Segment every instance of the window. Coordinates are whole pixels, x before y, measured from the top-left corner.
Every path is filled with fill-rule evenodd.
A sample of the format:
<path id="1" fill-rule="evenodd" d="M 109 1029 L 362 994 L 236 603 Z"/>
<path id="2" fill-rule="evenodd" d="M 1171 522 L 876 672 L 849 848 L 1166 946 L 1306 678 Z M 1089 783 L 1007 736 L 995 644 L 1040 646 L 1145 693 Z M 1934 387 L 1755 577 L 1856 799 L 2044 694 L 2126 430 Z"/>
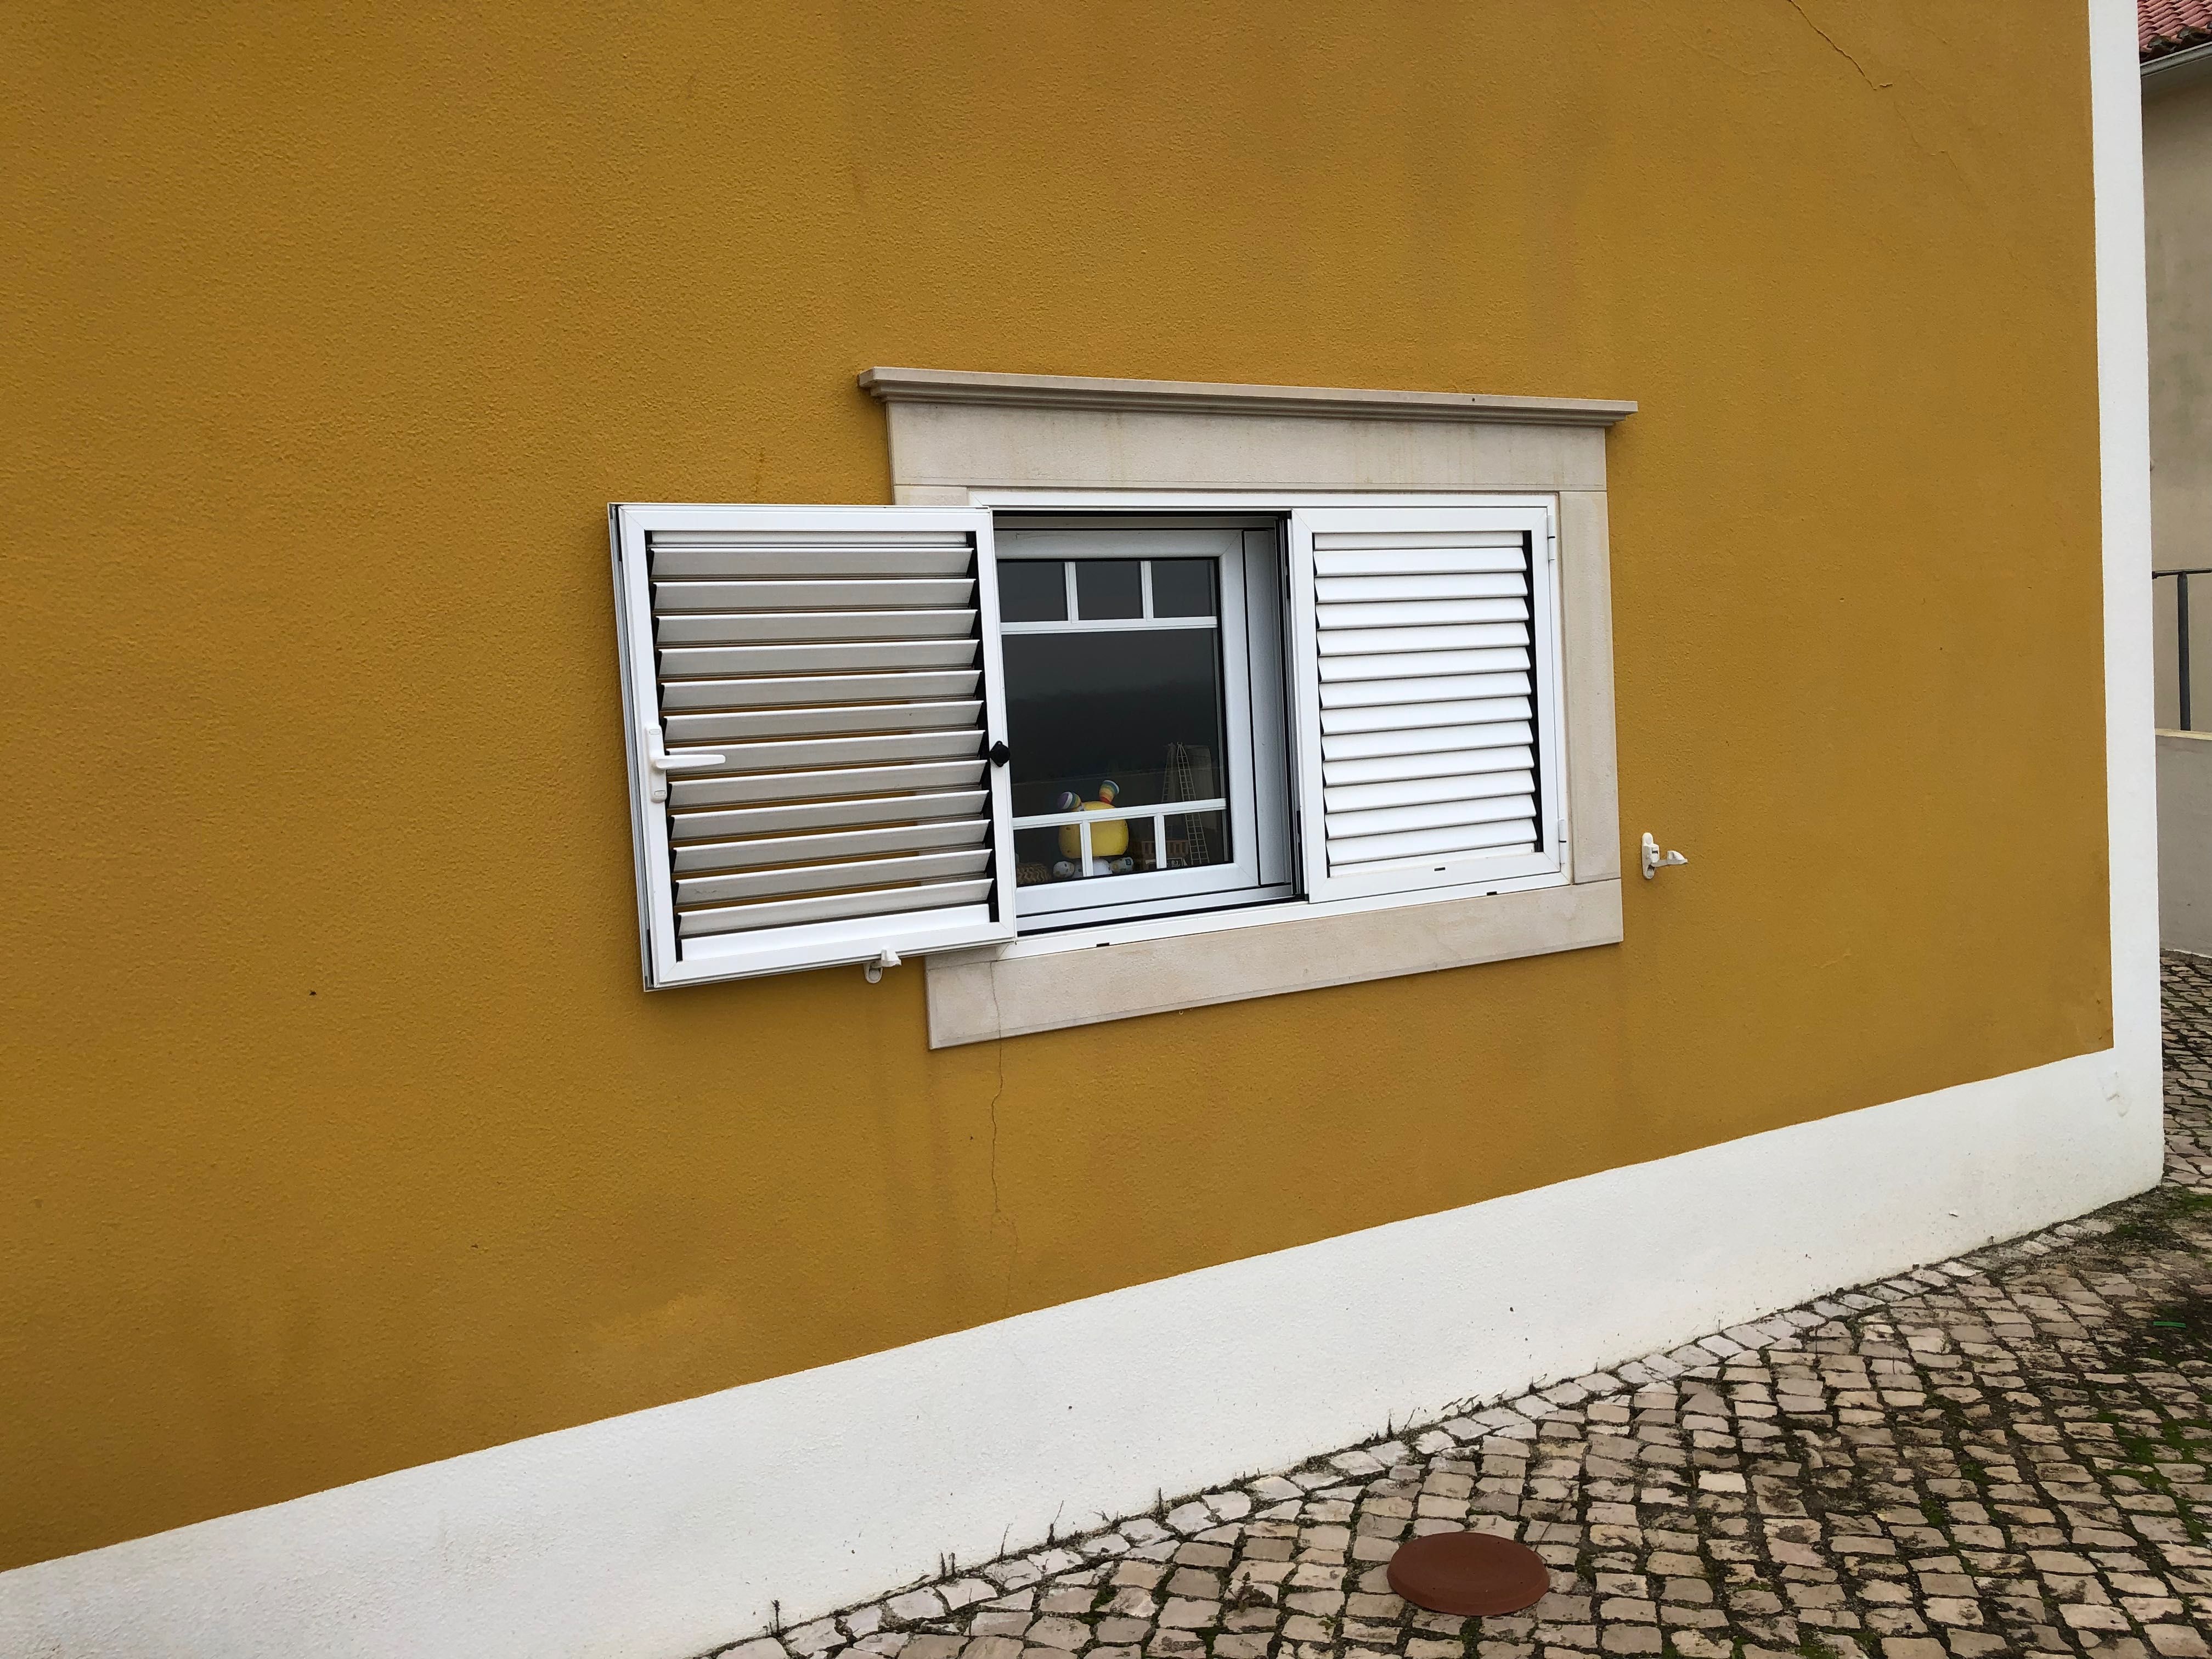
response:
<path id="1" fill-rule="evenodd" d="M 885 404 L 895 507 L 617 507 L 611 512 L 641 920 L 648 987 L 924 954 L 933 1047 L 1620 941 L 1622 836 L 1616 810 L 1605 434 L 1636 405 L 1597 400 L 873 368 L 860 385 Z"/>
<path id="2" fill-rule="evenodd" d="M 613 510 L 648 984 L 658 986 L 1000 942 L 1019 935 L 1289 899 L 1316 904 L 1560 875 L 1563 858 L 1549 507 L 1498 505 L 1298 507 L 1260 519 L 1104 517 L 1060 522 L 969 509 L 618 507 Z"/>
<path id="3" fill-rule="evenodd" d="M 1279 635 L 1281 563 L 1277 532 L 1213 524 L 1166 527 L 1011 528 L 1004 520 L 996 535 L 1002 653 L 1010 738 L 1017 916 L 1024 931 L 1132 915 L 1163 915 L 1290 894 Z"/>

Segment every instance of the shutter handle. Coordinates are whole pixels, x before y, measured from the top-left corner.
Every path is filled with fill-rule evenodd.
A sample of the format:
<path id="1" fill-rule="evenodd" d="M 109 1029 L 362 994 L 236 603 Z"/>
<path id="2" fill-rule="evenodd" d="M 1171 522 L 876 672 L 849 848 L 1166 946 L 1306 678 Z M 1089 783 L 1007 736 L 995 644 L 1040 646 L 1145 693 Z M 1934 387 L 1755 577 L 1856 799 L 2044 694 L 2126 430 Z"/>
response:
<path id="1" fill-rule="evenodd" d="M 1011 757 L 1010 748 L 1005 741 L 1001 740 L 994 744 L 988 751 L 988 759 L 994 766 L 1006 766 Z"/>
<path id="2" fill-rule="evenodd" d="M 666 801 L 668 795 L 667 774 L 703 769 L 724 764 L 726 757 L 720 754 L 693 754 L 671 755 L 665 751 L 657 731 L 647 733 L 648 746 L 649 796 L 655 802 Z"/>

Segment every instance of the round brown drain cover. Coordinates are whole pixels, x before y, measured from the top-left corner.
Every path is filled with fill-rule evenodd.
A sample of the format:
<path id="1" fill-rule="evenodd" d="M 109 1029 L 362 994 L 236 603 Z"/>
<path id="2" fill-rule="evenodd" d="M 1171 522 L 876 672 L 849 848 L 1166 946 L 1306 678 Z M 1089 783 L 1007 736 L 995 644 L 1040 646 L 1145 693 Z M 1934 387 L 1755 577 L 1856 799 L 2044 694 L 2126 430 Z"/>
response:
<path id="1" fill-rule="evenodd" d="M 1540 1600 L 1550 1589 L 1548 1570 L 1541 1558 L 1523 1544 L 1482 1533 L 1460 1531 L 1432 1534 L 1414 1539 L 1399 1549 L 1387 1567 L 1390 1588 L 1405 1601 L 1431 1611 L 1462 1615 L 1493 1615 L 1520 1612 Z"/>

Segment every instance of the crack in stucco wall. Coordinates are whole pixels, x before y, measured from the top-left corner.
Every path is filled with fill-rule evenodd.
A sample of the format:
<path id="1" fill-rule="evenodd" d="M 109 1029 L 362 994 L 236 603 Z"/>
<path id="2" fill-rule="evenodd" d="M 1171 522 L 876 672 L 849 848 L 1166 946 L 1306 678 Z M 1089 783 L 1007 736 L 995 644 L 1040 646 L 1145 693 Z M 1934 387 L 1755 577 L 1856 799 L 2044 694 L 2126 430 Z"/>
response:
<path id="1" fill-rule="evenodd" d="M 1894 83 L 1888 81 L 1875 82 L 1857 58 L 1844 47 L 1806 12 L 1800 0 L 1784 0 L 1786 3 L 1830 49 L 1851 64 L 1855 70 L 1871 89 L 1881 91 L 1889 89 Z"/>

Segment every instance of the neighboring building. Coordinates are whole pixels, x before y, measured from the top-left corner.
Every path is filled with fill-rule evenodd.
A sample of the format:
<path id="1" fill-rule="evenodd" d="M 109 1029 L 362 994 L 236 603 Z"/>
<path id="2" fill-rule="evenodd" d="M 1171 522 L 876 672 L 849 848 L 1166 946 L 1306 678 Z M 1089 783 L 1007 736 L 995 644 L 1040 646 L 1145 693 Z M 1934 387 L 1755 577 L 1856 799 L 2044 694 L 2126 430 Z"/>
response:
<path id="1" fill-rule="evenodd" d="M 2127 9 L 2109 0 L 2000 31 L 1922 4 L 915 7 L 865 1 L 721 10 L 14 7 L 0 24 L 10 210 L 4 463 L 12 510 L 7 1157 L 0 1162 L 0 1652 L 680 1655 L 1108 1513 L 1608 1363 L 2119 1199 L 2159 1173 L 2139 104 Z"/>
<path id="2" fill-rule="evenodd" d="M 2212 954 L 2212 6 L 2203 0 L 2138 0 L 2142 72 L 2153 472 L 2154 563 L 2165 575 L 2154 582 L 2160 801 L 2161 937 L 2172 947 Z M 2185 617 L 2190 650 L 2181 650 Z"/>

